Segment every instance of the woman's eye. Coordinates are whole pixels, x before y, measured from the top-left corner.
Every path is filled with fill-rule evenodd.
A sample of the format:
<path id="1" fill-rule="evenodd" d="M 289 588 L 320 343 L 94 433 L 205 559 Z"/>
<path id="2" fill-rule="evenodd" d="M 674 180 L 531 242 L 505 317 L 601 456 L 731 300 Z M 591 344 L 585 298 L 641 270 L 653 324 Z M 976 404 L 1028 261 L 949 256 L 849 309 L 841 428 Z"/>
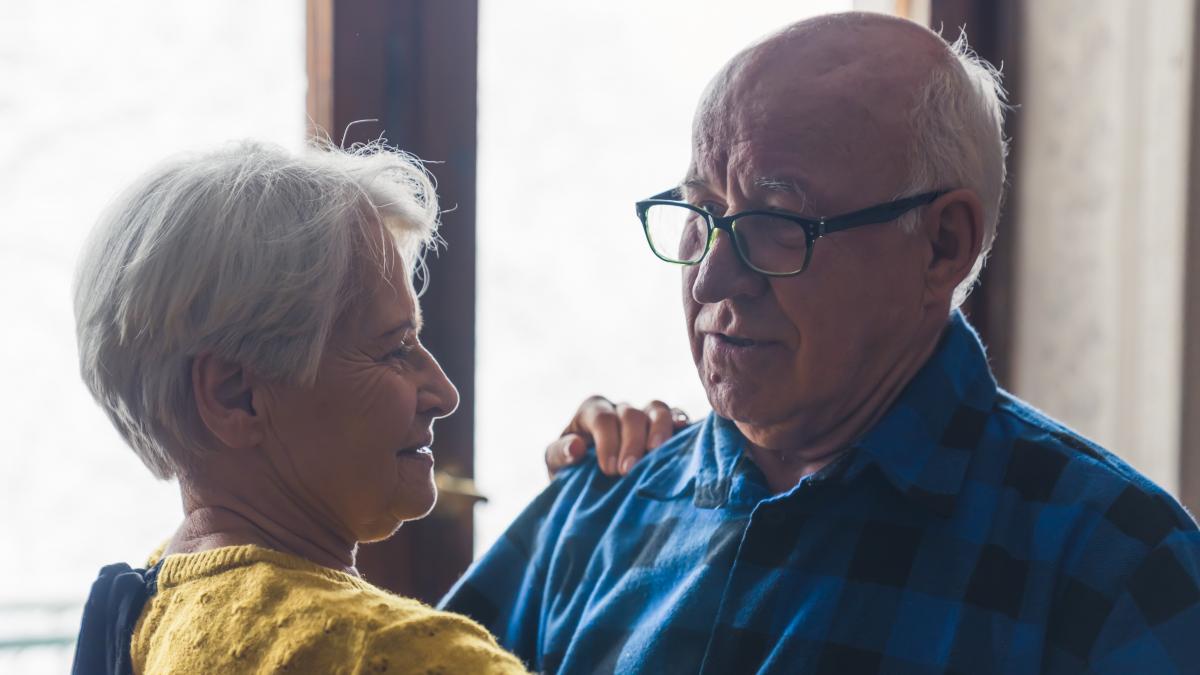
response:
<path id="1" fill-rule="evenodd" d="M 718 216 L 724 212 L 724 207 L 713 202 L 702 202 L 696 206 L 698 206 L 707 212 Z"/>
<path id="2" fill-rule="evenodd" d="M 385 355 L 385 359 L 392 361 L 400 361 L 405 359 L 412 354 L 415 349 L 414 345 L 404 344 Z"/>

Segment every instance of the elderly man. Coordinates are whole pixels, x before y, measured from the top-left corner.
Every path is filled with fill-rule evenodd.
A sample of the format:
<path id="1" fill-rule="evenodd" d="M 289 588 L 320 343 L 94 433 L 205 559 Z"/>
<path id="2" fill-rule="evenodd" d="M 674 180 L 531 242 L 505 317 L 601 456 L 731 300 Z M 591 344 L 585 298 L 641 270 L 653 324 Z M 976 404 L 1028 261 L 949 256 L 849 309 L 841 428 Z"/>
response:
<path id="1" fill-rule="evenodd" d="M 715 413 L 669 441 L 614 484 L 593 462 L 563 472 L 446 598 L 444 607 L 474 616 L 535 669 L 549 672 L 866 673 L 1196 672 L 1200 665 L 1200 531 L 1176 502 L 1129 466 L 996 387 L 978 338 L 956 309 L 978 273 L 995 231 L 1005 174 L 1001 92 L 993 70 L 921 26 L 881 15 L 841 14 L 798 23 L 736 55 L 712 80 L 695 115 L 692 163 L 681 187 L 637 204 L 654 254 L 683 266 L 683 300 L 694 360 Z"/>

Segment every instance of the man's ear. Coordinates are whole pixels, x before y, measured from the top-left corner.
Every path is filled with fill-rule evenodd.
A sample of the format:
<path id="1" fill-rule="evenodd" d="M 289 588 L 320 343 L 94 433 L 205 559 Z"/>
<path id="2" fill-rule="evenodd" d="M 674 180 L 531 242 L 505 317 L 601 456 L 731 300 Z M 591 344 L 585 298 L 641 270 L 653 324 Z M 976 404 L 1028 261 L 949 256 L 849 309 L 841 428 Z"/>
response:
<path id="1" fill-rule="evenodd" d="M 192 382 L 193 392 L 201 419 L 210 433 L 224 445 L 231 448 L 247 448 L 256 446 L 262 439 L 261 419 L 255 410 L 251 386 L 246 372 L 239 363 L 227 361 L 207 352 L 194 357 L 192 368 Z"/>
<path id="2" fill-rule="evenodd" d="M 929 301 L 950 302 L 956 288 L 971 272 L 982 248 L 984 235 L 983 212 L 981 202 L 974 191 L 967 189 L 956 189 L 944 194 L 929 205 L 922 223 L 923 231 L 927 237 L 931 251 L 926 277 L 926 287 Z"/>

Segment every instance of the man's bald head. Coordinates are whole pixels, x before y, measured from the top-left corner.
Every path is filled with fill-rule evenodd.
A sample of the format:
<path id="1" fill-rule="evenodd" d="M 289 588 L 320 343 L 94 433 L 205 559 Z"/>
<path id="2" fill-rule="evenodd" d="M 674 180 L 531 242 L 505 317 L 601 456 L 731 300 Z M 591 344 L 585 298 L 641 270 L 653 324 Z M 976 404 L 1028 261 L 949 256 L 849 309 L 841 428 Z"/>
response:
<path id="1" fill-rule="evenodd" d="M 769 69 L 774 65 L 784 65 L 784 74 L 801 75 L 799 68 L 807 66 L 817 76 L 854 77 L 894 83 L 898 86 L 919 84 L 935 63 L 949 64 L 954 58 L 949 46 L 940 36 L 919 24 L 889 15 L 863 12 L 846 12 L 815 17 L 794 23 L 748 47 L 733 58 L 727 66 L 741 65 Z"/>
<path id="2" fill-rule="evenodd" d="M 907 113 L 935 65 L 947 66 L 955 61 L 948 45 L 937 35 L 916 23 L 882 14 L 853 12 L 822 16 L 795 23 L 745 49 L 728 62 L 709 84 L 699 107 L 696 122 L 698 138 L 710 139 L 721 132 L 736 132 L 736 125 L 761 123 L 766 116 L 785 118 L 811 111 L 815 103 L 838 111 L 832 119 L 891 127 L 908 121 Z"/>
<path id="3" fill-rule="evenodd" d="M 819 172 L 834 181 L 856 181 L 866 198 L 878 200 L 935 189 L 966 186 L 977 192 L 985 210 L 985 254 L 994 237 L 1003 192 L 1006 148 L 1002 134 L 1003 93 L 994 69 L 972 56 L 963 39 L 951 45 L 926 27 L 907 20 L 876 13 L 852 12 L 821 16 L 797 22 L 757 42 L 733 57 L 709 83 L 694 119 L 694 173 L 704 170 L 695 161 L 727 162 L 731 155 L 736 159 L 748 144 L 790 149 L 815 161 L 799 172 Z M 812 209 L 822 209 L 820 198 L 833 190 L 814 176 L 792 175 L 803 195 L 815 199 Z M 963 287 L 963 298 L 973 277 Z"/>

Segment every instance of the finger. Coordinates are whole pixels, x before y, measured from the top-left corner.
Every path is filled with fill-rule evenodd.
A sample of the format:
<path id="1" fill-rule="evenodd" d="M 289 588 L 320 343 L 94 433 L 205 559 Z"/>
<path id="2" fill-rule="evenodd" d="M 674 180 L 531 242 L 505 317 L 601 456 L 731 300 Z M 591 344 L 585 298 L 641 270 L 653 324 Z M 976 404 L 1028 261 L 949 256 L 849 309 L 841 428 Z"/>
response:
<path id="1" fill-rule="evenodd" d="M 640 410 L 626 404 L 618 404 L 617 409 L 617 414 L 620 420 L 621 440 L 619 462 L 619 470 L 621 475 L 626 474 L 645 453 L 646 449 L 649 420 L 646 414 Z"/>
<path id="2" fill-rule="evenodd" d="M 689 417 L 682 409 L 676 408 L 671 408 L 671 413 L 673 422 L 674 430 L 678 430 L 687 426 L 692 423 Z"/>
<path id="3" fill-rule="evenodd" d="M 615 411 L 615 405 L 603 396 L 593 395 L 584 400 L 577 410 L 574 417 L 563 432 L 563 436 L 574 433 L 582 436 L 586 441 L 590 441 L 591 437 L 587 426 L 591 416 L 599 412 L 610 411 Z"/>
<path id="4" fill-rule="evenodd" d="M 552 478 L 562 469 L 577 463 L 586 454 L 586 442 L 579 434 L 566 434 L 547 446 L 545 454 L 545 461 L 548 474 Z"/>
<path id="5" fill-rule="evenodd" d="M 647 445 L 647 450 L 655 449 L 667 441 L 672 436 L 675 429 L 674 419 L 671 409 L 664 403 L 660 401 L 652 401 L 645 410 L 649 420 L 649 429 Z"/>
<path id="6" fill-rule="evenodd" d="M 618 467 L 617 460 L 620 447 L 620 424 L 617 414 L 610 404 L 606 405 L 589 405 L 582 413 L 580 417 L 581 430 L 580 435 L 589 436 L 593 439 L 598 463 L 602 471 L 608 475 L 616 475 Z"/>

